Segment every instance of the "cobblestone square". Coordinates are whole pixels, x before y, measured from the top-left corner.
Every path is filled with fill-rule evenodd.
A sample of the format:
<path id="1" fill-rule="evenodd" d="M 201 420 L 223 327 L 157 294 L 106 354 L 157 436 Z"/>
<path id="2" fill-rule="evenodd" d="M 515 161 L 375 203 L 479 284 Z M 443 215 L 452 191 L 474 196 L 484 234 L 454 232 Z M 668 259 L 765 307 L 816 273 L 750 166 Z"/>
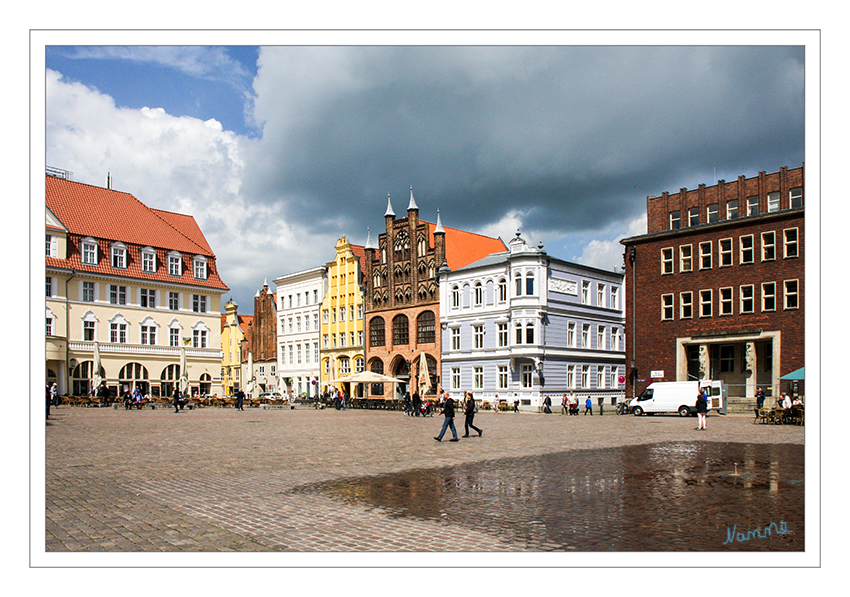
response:
<path id="1" fill-rule="evenodd" d="M 475 422 L 485 433 L 456 442 L 434 442 L 443 419 L 407 417 L 396 411 L 285 409 L 198 409 L 175 414 L 171 408 L 135 411 L 62 406 L 53 410 L 46 429 L 45 548 L 47 554 L 77 552 L 283 552 L 351 554 L 365 552 L 481 553 L 486 552 L 802 551 L 805 547 L 803 427 L 754 425 L 750 416 L 710 416 L 707 431 L 696 431 L 696 419 L 673 416 L 570 416 L 529 413 L 480 413 Z"/>

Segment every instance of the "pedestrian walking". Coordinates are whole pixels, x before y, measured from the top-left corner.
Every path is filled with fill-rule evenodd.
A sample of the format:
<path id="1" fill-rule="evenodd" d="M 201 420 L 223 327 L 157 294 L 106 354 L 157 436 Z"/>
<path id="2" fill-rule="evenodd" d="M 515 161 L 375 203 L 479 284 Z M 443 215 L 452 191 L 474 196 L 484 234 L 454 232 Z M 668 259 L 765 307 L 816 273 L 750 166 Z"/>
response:
<path id="1" fill-rule="evenodd" d="M 590 397 L 588 396 L 586 400 L 584 413 L 585 417 L 590 411 L 591 416 L 593 415 L 592 408 L 592 401 Z"/>
<path id="2" fill-rule="evenodd" d="M 543 412 L 546 414 L 551 414 L 551 399 L 548 394 L 547 394 L 544 399 L 543 404 Z"/>
<path id="3" fill-rule="evenodd" d="M 697 430 L 705 430 L 706 428 L 708 405 L 704 390 L 701 389 L 698 394 L 696 404 L 695 404 L 699 421 Z"/>
<path id="4" fill-rule="evenodd" d="M 417 391 L 414 391 L 412 398 L 412 405 L 414 416 L 419 417 L 421 414 L 421 400 L 420 396 Z"/>
<path id="5" fill-rule="evenodd" d="M 52 402 L 53 407 L 59 407 L 59 403 L 58 388 L 55 382 L 50 386 L 50 395 Z"/>
<path id="6" fill-rule="evenodd" d="M 240 388 L 236 393 L 236 411 L 244 411 L 243 405 L 245 394 Z"/>
<path id="7" fill-rule="evenodd" d="M 446 394 L 441 415 L 442 413 L 445 418 L 442 428 L 438 436 L 433 438 L 437 441 L 441 442 L 447 428 L 451 429 L 453 437 L 450 441 L 454 442 L 458 442 L 459 440 L 454 423 L 455 410 L 454 409 L 454 400 Z"/>
<path id="8" fill-rule="evenodd" d="M 51 387 L 48 385 L 46 385 L 46 420 L 49 419 L 51 402 L 52 402 Z"/>
<path id="9" fill-rule="evenodd" d="M 563 394 L 561 405 L 561 414 L 564 415 L 568 414 L 569 410 L 569 400 L 566 394 Z"/>
<path id="10" fill-rule="evenodd" d="M 107 406 L 110 396 L 110 391 L 106 384 L 105 380 L 103 383 L 102 381 L 99 388 L 97 391 L 97 396 L 100 398 L 101 404 L 103 407 Z"/>
<path id="11" fill-rule="evenodd" d="M 483 430 L 473 425 L 473 422 L 476 409 L 477 410 L 475 401 L 471 392 L 467 392 L 464 405 L 465 423 L 465 433 L 462 437 L 469 437 L 469 429 L 471 428 L 476 431 L 480 438 L 483 434 Z"/>
<path id="12" fill-rule="evenodd" d="M 178 387 L 175 387 L 173 393 L 173 402 L 175 409 L 174 413 L 178 413 L 180 409 L 179 409 L 181 397 L 180 391 Z"/>

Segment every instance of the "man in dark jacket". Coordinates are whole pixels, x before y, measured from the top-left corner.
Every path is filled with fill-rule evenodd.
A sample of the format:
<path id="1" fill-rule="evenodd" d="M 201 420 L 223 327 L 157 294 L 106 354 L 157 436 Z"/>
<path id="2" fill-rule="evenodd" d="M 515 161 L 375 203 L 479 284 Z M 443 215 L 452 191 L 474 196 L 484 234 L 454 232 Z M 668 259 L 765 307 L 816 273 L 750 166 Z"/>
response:
<path id="1" fill-rule="evenodd" d="M 236 410 L 243 411 L 244 393 L 240 388 L 236 393 Z"/>
<path id="2" fill-rule="evenodd" d="M 178 387 L 175 386 L 173 393 L 173 402 L 175 409 L 174 413 L 178 413 L 181 399 L 181 393 Z"/>
<path id="3" fill-rule="evenodd" d="M 445 417 L 443 425 L 439 436 L 433 438 L 440 443 L 447 428 L 451 429 L 454 438 L 449 441 L 455 442 L 459 441 L 456 429 L 453 421 L 455 416 L 454 405 L 454 401 L 449 397 L 446 391 L 442 413 Z"/>

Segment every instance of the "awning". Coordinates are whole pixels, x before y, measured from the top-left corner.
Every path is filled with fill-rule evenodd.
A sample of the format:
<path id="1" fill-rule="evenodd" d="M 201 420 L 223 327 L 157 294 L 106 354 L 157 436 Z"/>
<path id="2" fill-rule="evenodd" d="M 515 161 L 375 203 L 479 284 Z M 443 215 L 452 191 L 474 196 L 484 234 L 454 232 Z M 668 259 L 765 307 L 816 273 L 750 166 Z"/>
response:
<path id="1" fill-rule="evenodd" d="M 782 380 L 805 380 L 805 366 L 795 371 L 779 378 Z"/>
<path id="2" fill-rule="evenodd" d="M 345 377 L 340 378 L 334 381 L 340 382 L 363 383 L 404 383 L 402 380 L 381 374 L 368 371 L 364 371 L 359 373 Z"/>

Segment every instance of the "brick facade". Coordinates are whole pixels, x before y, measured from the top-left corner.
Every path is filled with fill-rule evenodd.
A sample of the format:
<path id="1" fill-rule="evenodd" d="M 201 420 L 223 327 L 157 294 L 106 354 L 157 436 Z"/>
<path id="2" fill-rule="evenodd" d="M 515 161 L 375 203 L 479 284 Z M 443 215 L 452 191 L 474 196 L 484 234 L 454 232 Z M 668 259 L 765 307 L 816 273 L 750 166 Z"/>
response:
<path id="1" fill-rule="evenodd" d="M 750 178 L 689 191 L 647 198 L 648 235 L 621 240 L 625 247 L 625 264 L 627 397 L 639 394 L 651 381 L 678 381 L 690 379 L 724 379 L 729 390 L 730 404 L 737 401 L 743 411 L 759 386 L 770 396 L 794 389 L 789 382 L 781 382 L 778 378 L 804 366 L 805 317 L 803 167 Z M 681 213 L 681 228 L 670 230 L 670 211 Z M 746 215 L 748 198 L 757 197 L 758 214 Z M 694 207 L 702 220 L 688 227 L 687 212 Z M 727 203 L 737 201 L 738 217 L 728 218 Z M 708 206 L 717 206 L 717 221 L 706 222 Z"/>

